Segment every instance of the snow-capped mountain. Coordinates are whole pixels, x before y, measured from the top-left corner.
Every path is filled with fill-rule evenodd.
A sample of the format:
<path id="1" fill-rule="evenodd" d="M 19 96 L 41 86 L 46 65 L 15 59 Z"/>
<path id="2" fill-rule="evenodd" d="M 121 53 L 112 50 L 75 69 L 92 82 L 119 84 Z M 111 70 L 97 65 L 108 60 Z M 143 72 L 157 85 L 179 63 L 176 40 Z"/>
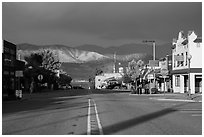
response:
<path id="1" fill-rule="evenodd" d="M 91 61 L 95 61 L 104 59 L 108 59 L 110 57 L 103 55 L 102 55 L 98 53 L 89 51 L 79 50 L 75 48 L 71 48 L 66 46 L 60 45 L 55 45 L 41 46 L 37 46 L 26 44 L 20 44 L 19 46 L 18 44 L 18 48 L 17 52 L 21 58 L 22 59 L 24 59 L 25 56 L 29 56 L 32 53 L 38 52 L 40 50 L 44 49 L 48 49 L 52 51 L 58 57 L 60 62 L 73 63 L 83 63 Z"/>

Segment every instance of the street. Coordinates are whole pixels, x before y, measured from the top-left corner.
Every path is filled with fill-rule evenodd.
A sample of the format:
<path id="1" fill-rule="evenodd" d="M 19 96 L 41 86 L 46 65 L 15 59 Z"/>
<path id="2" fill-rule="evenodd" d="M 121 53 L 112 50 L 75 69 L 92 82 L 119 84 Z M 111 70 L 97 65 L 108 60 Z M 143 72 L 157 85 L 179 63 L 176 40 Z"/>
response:
<path id="1" fill-rule="evenodd" d="M 157 96 L 153 95 L 130 95 L 129 92 L 120 92 L 91 90 L 87 90 L 68 90 L 52 93 L 33 95 L 27 99 L 18 101 L 11 101 L 3 102 L 2 107 L 2 135 L 65 135 L 69 134 L 80 135 L 94 134 L 109 135 L 202 135 L 202 103 L 198 102 L 171 101 L 167 100 L 156 100 L 164 95 Z"/>

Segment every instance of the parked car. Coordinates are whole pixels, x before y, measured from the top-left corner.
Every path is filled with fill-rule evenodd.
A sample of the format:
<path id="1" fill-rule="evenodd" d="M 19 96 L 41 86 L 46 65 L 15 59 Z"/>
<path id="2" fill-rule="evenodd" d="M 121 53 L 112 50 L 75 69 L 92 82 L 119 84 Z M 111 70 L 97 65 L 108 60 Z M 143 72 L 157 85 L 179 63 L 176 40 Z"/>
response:
<path id="1" fill-rule="evenodd" d="M 73 89 L 85 89 L 80 85 L 78 86 L 73 86 Z"/>
<path id="2" fill-rule="evenodd" d="M 162 92 L 159 92 L 157 88 L 152 88 L 151 91 L 152 94 L 160 94 Z"/>
<path id="3" fill-rule="evenodd" d="M 68 84 L 63 84 L 58 87 L 61 89 L 65 89 L 63 90 L 68 89 L 72 89 L 72 86 Z"/>

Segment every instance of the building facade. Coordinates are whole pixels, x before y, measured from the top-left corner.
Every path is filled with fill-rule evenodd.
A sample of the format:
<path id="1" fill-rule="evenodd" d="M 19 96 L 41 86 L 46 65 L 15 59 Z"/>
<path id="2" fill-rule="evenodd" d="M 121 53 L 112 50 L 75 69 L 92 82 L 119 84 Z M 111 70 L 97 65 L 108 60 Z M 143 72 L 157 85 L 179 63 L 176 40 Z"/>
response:
<path id="1" fill-rule="evenodd" d="M 184 32 L 180 31 L 177 39 L 173 39 L 172 48 L 172 72 L 171 70 L 172 78 L 172 84 L 173 92 L 176 93 L 187 93 L 194 94 L 200 92 L 202 92 L 202 39 L 198 37 L 194 31 L 189 31 L 186 37 L 184 36 Z"/>
<path id="2" fill-rule="evenodd" d="M 3 43 L 2 64 L 2 95 L 3 99 L 6 98 L 15 98 L 16 96 L 16 90 L 21 90 L 21 85 L 23 82 L 23 72 L 25 64 L 25 63 L 16 59 L 16 45 L 7 41 L 4 40 Z"/>

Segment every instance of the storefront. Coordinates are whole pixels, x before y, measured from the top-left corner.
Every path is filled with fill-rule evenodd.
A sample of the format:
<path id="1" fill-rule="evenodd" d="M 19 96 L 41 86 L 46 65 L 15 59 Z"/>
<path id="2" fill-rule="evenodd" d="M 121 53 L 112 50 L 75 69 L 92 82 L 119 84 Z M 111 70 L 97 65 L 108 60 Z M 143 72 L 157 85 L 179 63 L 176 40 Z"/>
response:
<path id="1" fill-rule="evenodd" d="M 172 71 L 173 77 L 173 88 L 175 93 L 188 93 L 189 89 L 189 82 L 188 84 L 189 76 L 189 71 L 188 69 L 184 69 L 182 70 L 178 70 Z M 190 86 L 191 94 L 200 93 L 202 92 L 202 69 L 200 68 L 191 68 L 190 71 Z"/>

